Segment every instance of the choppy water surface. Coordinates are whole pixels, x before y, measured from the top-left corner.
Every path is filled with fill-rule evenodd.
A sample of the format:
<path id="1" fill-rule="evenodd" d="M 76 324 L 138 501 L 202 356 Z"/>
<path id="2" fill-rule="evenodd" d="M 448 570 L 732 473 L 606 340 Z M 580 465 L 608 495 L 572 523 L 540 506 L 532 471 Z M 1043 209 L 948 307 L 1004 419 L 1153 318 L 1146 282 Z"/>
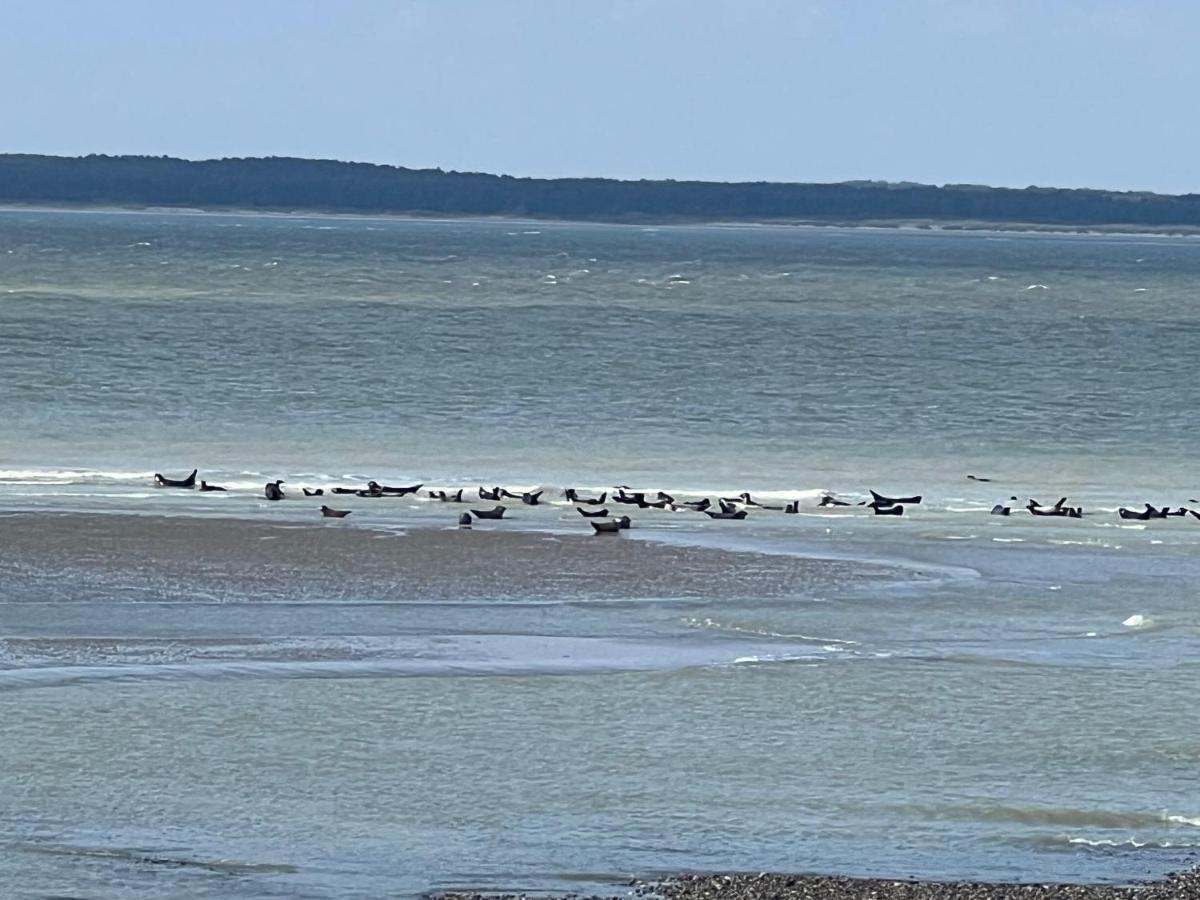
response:
<path id="1" fill-rule="evenodd" d="M 53 527 L 0 549 L 0 880 L 19 896 L 369 897 L 451 886 L 573 888 L 661 870 L 743 868 L 958 877 L 1124 881 L 1176 869 L 1199 853 L 1200 520 L 1122 523 L 1116 506 L 1200 500 L 1193 462 L 1200 244 L 1184 239 L 234 216 L 0 212 L 0 512 L 155 514 L 292 526 L 314 522 L 316 500 L 262 501 L 267 477 L 313 486 L 362 482 L 543 487 L 554 501 L 497 526 L 561 543 L 588 529 L 557 489 L 625 484 L 695 496 L 753 491 L 768 501 L 801 500 L 801 515 L 759 512 L 740 523 L 647 509 L 627 539 L 665 544 L 680 554 L 636 576 L 577 558 L 517 546 L 511 564 L 469 557 L 436 578 L 396 578 L 369 550 L 451 522 L 460 509 L 420 500 L 348 499 L 364 541 L 351 566 L 333 569 L 319 551 L 274 567 L 234 542 L 197 548 L 195 565 L 151 529 L 138 549 Z M 840 565 L 789 581 L 752 554 L 706 578 L 692 547 L 836 558 Z M 814 505 L 824 489 L 858 500 L 869 487 L 927 498 L 900 521 Z M 999 519 L 986 510 L 1011 495 L 1082 502 L 1083 520 Z M 232 488 L 226 496 L 153 490 L 148 475 L 191 470 Z"/>

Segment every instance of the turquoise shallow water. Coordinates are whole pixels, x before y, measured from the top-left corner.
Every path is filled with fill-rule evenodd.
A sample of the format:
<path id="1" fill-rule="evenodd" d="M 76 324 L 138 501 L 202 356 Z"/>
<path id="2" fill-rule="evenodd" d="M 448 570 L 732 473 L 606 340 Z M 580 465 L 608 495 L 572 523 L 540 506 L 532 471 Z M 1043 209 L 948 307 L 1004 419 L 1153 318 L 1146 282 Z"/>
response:
<path id="1" fill-rule="evenodd" d="M 97 573 L 75 543 L 33 560 L 6 551 L 0 563 L 0 877 L 21 896 L 368 897 L 448 886 L 565 888 L 678 869 L 793 869 L 893 875 L 1122 881 L 1176 869 L 1200 851 L 1196 688 L 1200 686 L 1200 521 L 1121 524 L 1116 506 L 1200 499 L 1193 449 L 1200 243 L 1185 239 L 724 227 L 656 227 L 210 215 L 5 211 L 0 228 L 0 511 L 161 513 L 292 524 L 311 521 L 317 501 L 261 501 L 266 478 L 316 486 L 355 482 L 544 486 L 550 499 L 566 484 L 802 500 L 802 515 L 756 513 L 744 523 L 712 523 L 684 513 L 639 512 L 635 540 L 892 563 L 913 578 L 869 579 L 848 571 L 805 588 L 701 591 L 648 571 L 642 591 L 606 591 L 604 571 L 561 572 L 551 592 L 403 583 L 375 570 L 311 580 L 243 569 L 164 572 L 132 555 Z M 394 535 L 453 521 L 441 503 L 350 499 L 352 525 Z M 814 507 L 822 489 L 858 500 L 869 487 L 927 497 L 898 522 Z M 1067 523 L 986 515 L 1008 495 L 1081 501 L 1089 515 Z M 567 504 L 516 510 L 510 527 L 556 541 L 585 527 Z M 191 470 L 232 487 L 224 497 L 153 490 L 148 475 Z"/>
<path id="2" fill-rule="evenodd" d="M 0 214 L 3 339 L 0 453 L 12 463 L 124 470 L 173 465 L 344 473 L 361 469 L 444 479 L 479 475 L 528 481 L 628 477 L 673 482 L 729 476 L 739 484 L 800 486 L 813 475 L 857 478 L 945 466 L 957 477 L 974 466 L 1011 475 L 1069 472 L 1115 483 L 1153 465 L 1162 477 L 1186 474 L 1194 398 L 1187 366 L 1200 321 L 1194 298 L 1200 244 L 1190 240 L 751 228 L 677 228 L 174 215 L 11 213 Z"/>

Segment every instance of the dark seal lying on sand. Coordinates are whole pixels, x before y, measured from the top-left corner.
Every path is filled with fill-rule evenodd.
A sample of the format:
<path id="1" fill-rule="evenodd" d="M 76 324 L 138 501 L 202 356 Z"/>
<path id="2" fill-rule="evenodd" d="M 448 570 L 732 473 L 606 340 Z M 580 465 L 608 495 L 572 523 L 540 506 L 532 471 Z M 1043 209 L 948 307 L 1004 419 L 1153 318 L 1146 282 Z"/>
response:
<path id="1" fill-rule="evenodd" d="M 909 881 L 824 876 L 758 873 L 685 875 L 652 882 L 634 881 L 627 893 L 610 895 L 604 900 L 614 900 L 618 897 L 660 898 L 664 900 L 1195 900 L 1200 897 L 1200 868 L 1187 872 L 1170 874 L 1161 880 L 1130 886 L 1064 884 L 1033 884 Z M 545 895 L 499 894 L 465 892 L 436 894 L 439 900 L 532 900 L 556 900 Z M 559 895 L 560 900 L 584 900 L 585 895 Z M 600 900 L 598 896 L 588 896 L 585 900 Z"/>

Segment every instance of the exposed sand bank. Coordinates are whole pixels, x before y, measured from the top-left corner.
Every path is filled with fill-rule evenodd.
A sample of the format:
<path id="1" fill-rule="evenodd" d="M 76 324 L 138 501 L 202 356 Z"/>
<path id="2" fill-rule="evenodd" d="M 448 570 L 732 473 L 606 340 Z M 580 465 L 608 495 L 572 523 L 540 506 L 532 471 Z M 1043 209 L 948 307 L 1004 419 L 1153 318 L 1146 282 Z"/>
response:
<path id="1" fill-rule="evenodd" d="M 425 599 L 511 596 L 694 597 L 714 595 L 772 597 L 797 595 L 854 580 L 910 577 L 888 567 L 850 561 L 814 559 L 662 544 L 620 535 L 557 535 L 509 530 L 500 522 L 468 529 L 415 529 L 401 534 L 351 527 L 336 519 L 305 525 L 260 523 L 247 520 L 134 515 L 14 513 L 0 516 L 0 543 L 5 549 L 0 571 L 52 583 L 81 570 L 102 582 L 134 574 L 144 583 L 196 582 L 237 586 L 294 584 L 298 589 L 321 590 L 355 582 L 394 585 L 397 590 L 411 589 Z"/>

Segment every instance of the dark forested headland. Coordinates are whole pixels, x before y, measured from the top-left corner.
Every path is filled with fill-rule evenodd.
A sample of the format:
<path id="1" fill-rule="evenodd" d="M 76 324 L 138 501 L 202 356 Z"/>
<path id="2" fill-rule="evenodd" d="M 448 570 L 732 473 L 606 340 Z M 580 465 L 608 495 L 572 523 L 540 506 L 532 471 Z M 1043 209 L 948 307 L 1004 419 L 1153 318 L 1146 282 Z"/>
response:
<path id="1" fill-rule="evenodd" d="M 281 157 L 191 161 L 166 157 L 90 155 L 78 158 L 9 154 L 0 156 L 0 204 L 170 207 L 523 217 L 612 221 L 653 220 L 849 223 L 934 223 L 1017 224 L 1068 228 L 1119 227 L 1164 231 L 1200 229 L 1200 196 L 1033 187 L 1015 189 L 970 185 L 931 185 L 867 181 L 826 184 L 746 182 L 730 183 L 662 180 L 625 181 L 597 178 L 541 179 Z"/>

